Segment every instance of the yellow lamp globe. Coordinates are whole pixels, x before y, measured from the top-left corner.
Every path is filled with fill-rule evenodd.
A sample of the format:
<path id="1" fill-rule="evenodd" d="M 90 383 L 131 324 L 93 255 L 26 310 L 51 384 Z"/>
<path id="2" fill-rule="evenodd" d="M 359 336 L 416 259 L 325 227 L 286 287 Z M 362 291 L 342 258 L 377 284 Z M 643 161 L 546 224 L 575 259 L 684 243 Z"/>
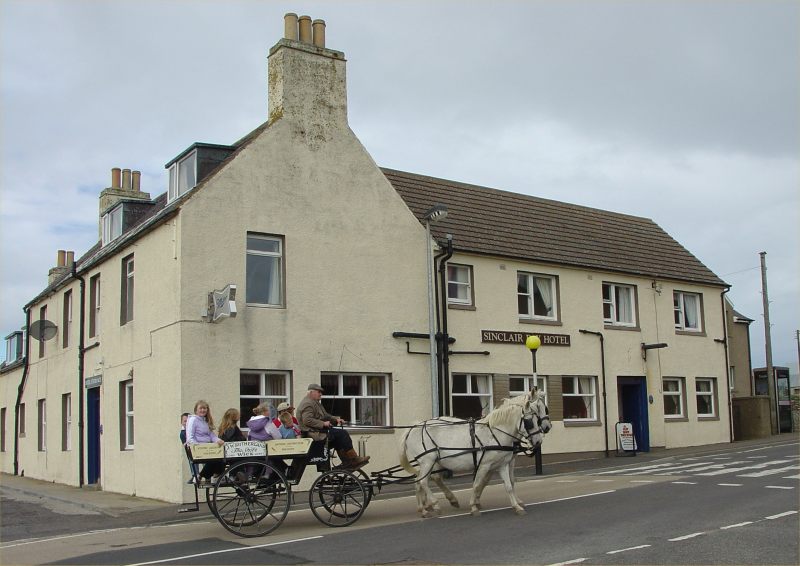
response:
<path id="1" fill-rule="evenodd" d="M 525 343 L 527 348 L 531 350 L 535 350 L 539 348 L 541 344 L 541 341 L 539 337 L 535 335 L 532 335 L 527 338 Z"/>

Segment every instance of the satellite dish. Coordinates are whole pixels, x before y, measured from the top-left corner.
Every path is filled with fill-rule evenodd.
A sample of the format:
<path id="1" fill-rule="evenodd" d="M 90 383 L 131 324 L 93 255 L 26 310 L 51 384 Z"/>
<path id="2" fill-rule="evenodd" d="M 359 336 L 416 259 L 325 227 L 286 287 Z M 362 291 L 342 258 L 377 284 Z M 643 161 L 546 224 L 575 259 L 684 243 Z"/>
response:
<path id="1" fill-rule="evenodd" d="M 29 330 L 29 335 L 40 342 L 47 341 L 55 337 L 57 332 L 57 326 L 52 322 L 45 319 L 41 319 L 33 322 Z"/>

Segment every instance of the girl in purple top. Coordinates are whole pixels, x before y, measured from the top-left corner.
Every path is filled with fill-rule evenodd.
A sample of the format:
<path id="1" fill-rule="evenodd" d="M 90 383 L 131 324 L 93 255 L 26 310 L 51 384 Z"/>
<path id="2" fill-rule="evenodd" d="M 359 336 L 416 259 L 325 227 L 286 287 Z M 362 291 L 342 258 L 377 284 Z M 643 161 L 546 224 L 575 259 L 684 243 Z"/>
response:
<path id="1" fill-rule="evenodd" d="M 248 421 L 247 426 L 249 430 L 248 437 L 249 440 L 257 440 L 264 441 L 282 438 L 276 427 L 273 423 L 269 416 L 270 412 L 270 406 L 268 402 L 263 402 L 253 409 L 254 416 Z"/>
<path id="2" fill-rule="evenodd" d="M 224 441 L 218 438 L 213 432 L 214 426 L 213 418 L 211 415 L 209 405 L 204 400 L 199 400 L 195 405 L 194 410 L 194 414 L 189 417 L 186 426 L 187 445 L 206 443 L 216 443 L 223 446 Z M 208 482 L 213 475 L 217 475 L 224 471 L 224 462 L 210 462 L 205 464 L 200 474 L 201 480 Z"/>

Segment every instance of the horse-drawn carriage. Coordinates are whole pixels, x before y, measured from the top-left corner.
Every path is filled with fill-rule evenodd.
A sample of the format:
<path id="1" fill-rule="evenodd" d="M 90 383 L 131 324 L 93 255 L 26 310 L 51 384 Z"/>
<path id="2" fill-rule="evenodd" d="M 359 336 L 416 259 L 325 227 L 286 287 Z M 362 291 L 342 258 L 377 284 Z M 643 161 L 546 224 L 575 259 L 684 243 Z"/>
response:
<path id="1" fill-rule="evenodd" d="M 540 396 L 525 395 L 509 400 L 481 420 L 464 420 L 445 417 L 406 427 L 389 427 L 407 429 L 401 442 L 401 464 L 368 475 L 361 469 L 354 470 L 332 464 L 327 440 L 315 441 L 309 438 L 239 442 L 193 445 L 186 448 L 194 471 L 195 510 L 199 508 L 199 491 L 204 490 L 207 504 L 212 513 L 225 528 L 238 536 L 251 537 L 266 535 L 280 526 L 286 517 L 294 496 L 293 487 L 299 484 L 307 467 L 314 466 L 320 474 L 313 482 L 308 493 L 308 504 L 315 517 L 329 527 L 349 526 L 361 517 L 375 494 L 385 485 L 414 482 L 420 511 L 425 517 L 439 508 L 426 482 L 432 477 L 455 507 L 459 504 L 441 480 L 443 472 L 473 472 L 472 513 L 480 514 L 480 496 L 494 470 L 499 470 L 512 505 L 518 513 L 525 514 L 521 503 L 514 493 L 514 455 L 539 446 L 550 425 L 546 407 Z M 224 462 L 224 470 L 211 484 L 200 485 L 196 463 Z"/>

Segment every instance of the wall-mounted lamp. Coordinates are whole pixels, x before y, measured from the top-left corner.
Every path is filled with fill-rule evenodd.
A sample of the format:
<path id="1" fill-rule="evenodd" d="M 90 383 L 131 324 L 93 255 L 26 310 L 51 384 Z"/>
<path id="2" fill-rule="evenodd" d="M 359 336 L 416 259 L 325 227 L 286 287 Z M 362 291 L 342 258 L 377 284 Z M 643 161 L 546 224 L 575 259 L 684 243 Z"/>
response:
<path id="1" fill-rule="evenodd" d="M 648 350 L 655 349 L 667 348 L 669 344 L 665 343 L 657 343 L 649 344 L 641 343 L 642 354 L 643 360 L 647 361 L 646 360 L 646 355 Z"/>

